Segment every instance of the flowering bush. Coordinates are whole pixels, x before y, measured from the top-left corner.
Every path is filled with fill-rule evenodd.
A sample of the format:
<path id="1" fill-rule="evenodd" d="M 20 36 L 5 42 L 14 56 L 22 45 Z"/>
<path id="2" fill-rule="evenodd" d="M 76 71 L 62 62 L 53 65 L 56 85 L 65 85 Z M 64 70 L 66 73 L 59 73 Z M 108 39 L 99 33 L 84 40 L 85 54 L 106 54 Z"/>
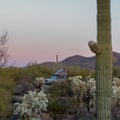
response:
<path id="1" fill-rule="evenodd" d="M 31 120 L 34 118 L 34 119 L 37 118 L 39 120 L 41 120 L 40 115 L 41 111 L 45 111 L 47 110 L 48 100 L 46 97 L 46 94 L 41 91 L 37 93 L 38 92 L 33 91 L 32 93 L 32 91 L 28 91 L 28 92 L 29 93 L 24 95 L 22 100 L 24 101 L 21 103 L 15 103 L 14 106 L 15 107 L 14 114 L 20 114 L 21 118 L 23 116 L 28 116 L 30 119 Z"/>
<path id="2" fill-rule="evenodd" d="M 90 77 L 91 76 L 86 77 L 86 79 L 82 79 L 84 78 L 81 76 L 73 76 L 75 77 L 70 77 L 69 79 L 71 82 L 71 89 L 76 97 L 83 100 L 83 102 L 86 96 L 87 100 L 88 102 L 89 100 L 89 106 L 91 103 L 91 101 L 94 101 L 95 104 L 95 98 L 96 88 L 96 84 L 95 79 Z M 117 105 L 118 106 L 120 106 L 120 79 L 115 77 L 114 76 L 112 83 L 112 105 L 113 107 Z M 92 103 L 93 105 L 93 102 Z"/>
<path id="3" fill-rule="evenodd" d="M 44 83 L 44 78 L 40 77 L 41 78 L 36 78 L 34 82 L 34 83 L 38 88 L 33 91 L 28 91 L 28 94 L 24 94 L 24 96 L 22 98 L 22 103 L 15 103 L 14 106 L 14 115 L 20 115 L 20 117 L 24 117 L 30 120 L 41 120 L 41 116 L 40 115 L 42 111 L 46 111 L 47 109 L 48 104 L 48 100 L 46 96 L 48 96 L 41 90 L 43 90 L 42 87 Z M 40 88 L 40 90 L 37 89 Z"/>
<path id="4" fill-rule="evenodd" d="M 83 81 L 82 80 L 82 76 L 77 76 L 73 77 L 70 77 L 69 79 L 71 82 L 71 89 L 73 93 L 74 93 L 76 98 L 79 100 L 83 97 L 83 95 L 86 91 L 86 85 L 85 87 L 86 83 Z"/>

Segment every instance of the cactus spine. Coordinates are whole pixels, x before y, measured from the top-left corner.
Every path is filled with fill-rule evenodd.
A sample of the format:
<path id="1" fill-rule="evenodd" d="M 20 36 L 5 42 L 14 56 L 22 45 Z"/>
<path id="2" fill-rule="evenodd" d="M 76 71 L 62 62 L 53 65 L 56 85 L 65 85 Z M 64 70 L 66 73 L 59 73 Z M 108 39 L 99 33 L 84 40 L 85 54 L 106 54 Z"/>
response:
<path id="1" fill-rule="evenodd" d="M 110 0 L 97 0 L 97 43 L 94 45 L 98 45 L 97 44 L 101 47 L 96 47 L 94 48 L 99 48 L 102 50 L 98 53 L 100 54 L 96 54 L 96 102 L 97 116 L 97 120 L 111 120 L 111 108 L 112 90 L 112 51 L 111 34 L 111 21 L 110 4 Z M 89 42 L 89 47 L 93 50 L 95 50 L 91 47 L 94 47 L 92 43 L 91 45 Z"/>

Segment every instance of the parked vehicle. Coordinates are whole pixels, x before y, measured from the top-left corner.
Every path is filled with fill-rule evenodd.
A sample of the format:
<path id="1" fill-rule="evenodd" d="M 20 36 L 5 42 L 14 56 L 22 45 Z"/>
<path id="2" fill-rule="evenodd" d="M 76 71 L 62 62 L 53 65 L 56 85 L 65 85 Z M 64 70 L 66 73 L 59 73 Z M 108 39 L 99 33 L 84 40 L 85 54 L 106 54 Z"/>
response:
<path id="1" fill-rule="evenodd" d="M 56 81 L 61 80 L 66 80 L 67 76 L 67 70 L 64 68 L 63 68 L 59 70 L 54 73 L 51 77 L 46 79 L 45 82 L 46 85 L 49 85 Z"/>

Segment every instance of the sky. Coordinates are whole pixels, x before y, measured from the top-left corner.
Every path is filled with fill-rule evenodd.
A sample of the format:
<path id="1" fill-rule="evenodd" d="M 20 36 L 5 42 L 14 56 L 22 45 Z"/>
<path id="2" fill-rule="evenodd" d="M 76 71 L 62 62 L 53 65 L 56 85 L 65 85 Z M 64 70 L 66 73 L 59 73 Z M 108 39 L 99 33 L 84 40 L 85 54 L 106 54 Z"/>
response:
<path id="1" fill-rule="evenodd" d="M 0 0 L 0 34 L 5 33 L 3 32 L 8 31 L 9 40 L 8 40 L 7 44 L 9 48 L 8 53 L 10 56 L 9 64 L 15 66 L 23 66 L 28 64 L 29 62 L 34 63 L 34 62 L 41 63 L 49 61 L 56 61 L 56 55 L 58 55 L 59 62 L 60 61 L 68 57 L 75 55 L 80 55 L 88 57 L 95 55 L 89 50 L 88 43 L 91 40 L 96 41 L 96 12 L 97 14 L 96 7 L 96 0 Z M 120 52 L 120 24 L 120 13 L 119 15 L 120 7 L 120 0 L 111 0 L 111 6 L 112 28 L 112 37 L 113 51 Z"/>

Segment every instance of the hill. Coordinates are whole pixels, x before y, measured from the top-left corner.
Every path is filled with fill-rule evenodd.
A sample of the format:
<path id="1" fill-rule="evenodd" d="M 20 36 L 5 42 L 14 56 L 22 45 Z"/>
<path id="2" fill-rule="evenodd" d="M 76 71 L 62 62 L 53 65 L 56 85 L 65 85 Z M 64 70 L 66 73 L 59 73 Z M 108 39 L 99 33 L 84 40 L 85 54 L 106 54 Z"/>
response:
<path id="1" fill-rule="evenodd" d="M 67 58 L 66 58 L 63 60 L 59 62 L 59 65 L 66 67 L 70 66 L 74 67 L 72 66 L 80 66 L 80 68 L 89 69 L 94 69 L 95 67 L 95 56 L 89 57 L 87 57 L 79 55 L 73 55 L 75 56 L 71 56 Z M 120 67 L 120 53 L 114 52 L 113 51 L 114 65 L 115 66 L 116 66 Z M 48 67 L 55 67 L 56 65 L 56 63 L 54 62 L 46 62 L 42 64 Z"/>

